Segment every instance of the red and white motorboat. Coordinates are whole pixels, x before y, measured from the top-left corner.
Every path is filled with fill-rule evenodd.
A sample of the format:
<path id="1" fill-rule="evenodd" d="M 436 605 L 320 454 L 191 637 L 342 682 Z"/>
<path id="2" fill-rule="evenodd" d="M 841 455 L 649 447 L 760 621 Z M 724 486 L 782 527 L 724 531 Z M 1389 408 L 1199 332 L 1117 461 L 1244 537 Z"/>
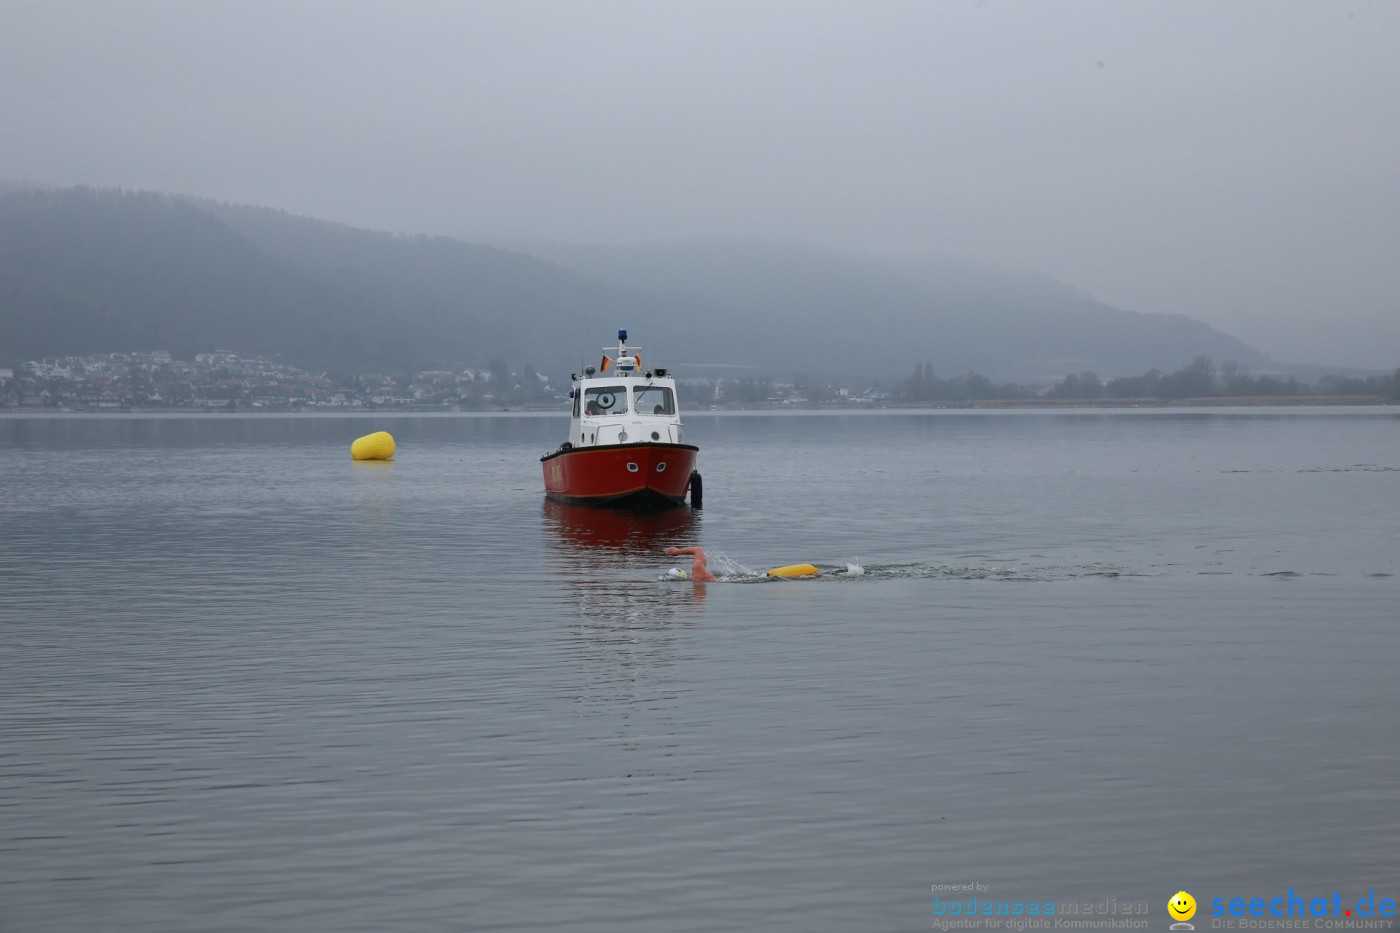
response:
<path id="1" fill-rule="evenodd" d="M 677 404 L 675 379 L 663 367 L 643 371 L 640 348 L 628 348 L 626 330 L 619 330 L 616 348 L 605 348 L 601 367 L 588 366 L 581 377 L 574 373 L 570 395 L 572 406 L 569 436 L 559 448 L 541 457 L 546 494 L 552 500 L 568 503 L 643 509 L 667 508 L 682 504 L 689 491 L 693 507 L 701 506 L 700 475 L 694 470 L 698 447 L 686 443 Z"/>

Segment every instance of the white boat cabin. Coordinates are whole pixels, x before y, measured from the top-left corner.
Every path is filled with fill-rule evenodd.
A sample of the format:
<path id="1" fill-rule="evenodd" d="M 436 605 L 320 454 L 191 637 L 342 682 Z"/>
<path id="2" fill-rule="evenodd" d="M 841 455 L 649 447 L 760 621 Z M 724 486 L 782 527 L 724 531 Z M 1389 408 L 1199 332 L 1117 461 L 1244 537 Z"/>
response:
<path id="1" fill-rule="evenodd" d="M 678 411 L 675 380 L 663 369 L 642 371 L 639 348 L 626 348 L 624 331 L 616 348 L 605 348 L 603 371 L 599 373 L 592 365 L 586 368 L 582 377 L 573 375 L 572 404 L 569 445 L 575 448 L 634 443 L 684 444 L 684 430 Z M 606 353 L 616 353 L 616 358 L 609 358 Z"/>

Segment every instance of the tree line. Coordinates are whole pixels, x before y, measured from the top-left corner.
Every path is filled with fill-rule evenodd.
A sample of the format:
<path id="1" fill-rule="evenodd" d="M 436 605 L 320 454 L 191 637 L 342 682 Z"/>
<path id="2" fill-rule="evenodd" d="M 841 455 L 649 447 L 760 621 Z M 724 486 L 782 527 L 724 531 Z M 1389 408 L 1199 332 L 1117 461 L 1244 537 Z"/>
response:
<path id="1" fill-rule="evenodd" d="M 1177 400 L 1195 398 L 1318 396 L 1372 396 L 1400 402 L 1400 368 L 1391 373 L 1360 378 L 1326 374 L 1313 385 L 1300 383 L 1295 376 L 1281 377 L 1268 374 L 1254 375 L 1238 361 L 1227 361 L 1218 367 L 1210 357 L 1200 356 L 1171 374 L 1154 369 L 1140 375 L 1105 379 L 1093 372 L 1070 374 L 1041 393 L 1030 387 L 1011 383 L 997 384 L 981 375 L 972 372 L 946 379 L 935 376 L 931 362 L 916 364 L 914 372 L 894 386 L 891 396 L 902 401 L 953 402 L 999 399 L 1043 398 L 1065 400 L 1130 399 Z"/>
<path id="2" fill-rule="evenodd" d="M 1269 374 L 1253 375 L 1244 365 L 1230 360 L 1217 367 L 1211 358 L 1199 355 L 1190 363 L 1171 373 L 1153 369 L 1143 374 L 1106 380 L 1091 372 L 1068 376 L 1045 392 L 1045 397 L 1065 400 L 1138 398 L 1168 400 L 1199 398 L 1316 396 L 1373 396 L 1400 401 L 1400 369 L 1388 374 L 1362 378 L 1337 375 L 1324 375 L 1314 384 L 1301 383 L 1295 376 L 1281 377 Z"/>
<path id="3" fill-rule="evenodd" d="M 913 373 L 895 386 L 891 393 L 896 399 L 908 401 L 959 401 L 1030 398 L 1037 394 L 1032 388 L 1012 383 L 996 384 L 983 375 L 972 372 L 943 379 L 934 374 L 932 361 L 917 364 Z"/>

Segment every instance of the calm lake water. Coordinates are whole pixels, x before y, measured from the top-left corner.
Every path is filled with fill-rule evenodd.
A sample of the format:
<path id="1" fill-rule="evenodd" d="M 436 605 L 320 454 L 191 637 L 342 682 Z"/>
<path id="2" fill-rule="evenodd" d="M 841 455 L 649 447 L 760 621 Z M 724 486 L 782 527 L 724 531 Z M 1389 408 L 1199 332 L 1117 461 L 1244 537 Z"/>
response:
<path id="1" fill-rule="evenodd" d="M 1393 409 L 697 415 L 686 418 L 705 480 L 705 506 L 640 519 L 544 502 L 538 457 L 563 439 L 559 416 L 321 417 L 11 417 L 0 428 L 0 931 L 929 930 L 931 885 L 974 883 L 1005 900 L 1148 902 L 1147 930 L 1166 931 L 1166 900 L 1182 887 L 1195 895 L 1207 930 L 1214 897 L 1400 897 L 1400 415 Z M 702 543 L 729 585 L 664 582 L 671 544 Z M 352 463 L 349 441 L 382 428 L 399 440 L 394 463 Z M 818 580 L 758 582 L 754 571 L 808 560 L 829 571 Z"/>

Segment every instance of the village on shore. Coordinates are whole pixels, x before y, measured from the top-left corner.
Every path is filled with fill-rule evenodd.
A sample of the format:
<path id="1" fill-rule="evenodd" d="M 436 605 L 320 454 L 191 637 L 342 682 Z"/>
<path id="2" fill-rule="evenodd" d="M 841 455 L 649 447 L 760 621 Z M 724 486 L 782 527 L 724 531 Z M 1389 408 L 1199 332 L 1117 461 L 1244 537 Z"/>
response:
<path id="1" fill-rule="evenodd" d="M 219 351 L 198 354 L 190 361 L 174 359 L 169 352 L 156 350 L 27 361 L 20 369 L 0 368 L 0 413 L 164 411 L 260 412 L 556 410 L 569 391 L 527 365 L 517 372 L 498 359 L 487 367 L 380 374 L 338 374 L 311 372 L 269 358 Z M 1175 373 L 1107 380 L 1088 372 L 1041 386 L 998 385 L 974 373 L 938 380 L 920 364 L 910 376 L 890 386 L 841 386 L 811 381 L 775 382 L 766 378 L 708 379 L 680 383 L 691 409 L 836 408 L 850 409 L 946 407 L 955 408 L 1130 407 L 1162 405 L 1285 405 L 1394 404 L 1400 401 L 1400 373 L 1366 379 L 1325 376 L 1314 387 L 1271 377 L 1245 377 L 1226 365 L 1220 374 L 1203 358 Z"/>

